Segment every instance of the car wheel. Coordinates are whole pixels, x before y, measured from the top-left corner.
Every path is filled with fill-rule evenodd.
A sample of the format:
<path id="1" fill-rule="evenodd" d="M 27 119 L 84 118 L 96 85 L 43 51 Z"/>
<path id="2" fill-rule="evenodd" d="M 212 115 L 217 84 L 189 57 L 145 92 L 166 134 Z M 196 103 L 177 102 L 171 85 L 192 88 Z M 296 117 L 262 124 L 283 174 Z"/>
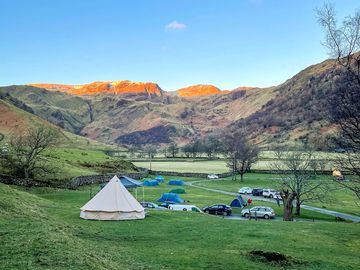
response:
<path id="1" fill-rule="evenodd" d="M 265 214 L 264 217 L 265 219 L 269 219 L 269 215 Z"/>
<path id="2" fill-rule="evenodd" d="M 249 213 L 245 213 L 244 216 L 245 218 L 249 218 Z"/>
<path id="3" fill-rule="evenodd" d="M 273 197 L 272 193 L 269 197 L 272 199 Z"/>
<path id="4" fill-rule="evenodd" d="M 183 211 L 187 211 L 187 209 L 185 208 L 183 208 Z"/>

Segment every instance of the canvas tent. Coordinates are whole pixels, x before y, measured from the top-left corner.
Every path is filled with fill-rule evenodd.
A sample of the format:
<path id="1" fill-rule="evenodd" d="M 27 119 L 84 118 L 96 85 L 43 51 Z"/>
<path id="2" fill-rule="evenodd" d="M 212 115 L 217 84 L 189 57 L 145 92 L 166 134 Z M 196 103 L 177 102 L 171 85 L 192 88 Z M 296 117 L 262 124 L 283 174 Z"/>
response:
<path id="1" fill-rule="evenodd" d="M 161 202 L 168 202 L 181 203 L 185 201 L 177 194 L 173 193 L 165 193 L 163 194 L 162 194 L 161 198 L 160 198 L 156 201 Z"/>
<path id="2" fill-rule="evenodd" d="M 230 204 L 231 207 L 237 207 L 242 208 L 246 206 L 247 204 L 241 196 L 239 196 L 233 200 Z"/>
<path id="3" fill-rule="evenodd" d="M 145 213 L 144 209 L 136 199 L 130 194 L 117 176 L 114 176 L 105 187 L 98 192 L 94 197 L 81 208 L 80 217 L 84 219 L 107 220 L 122 220 L 145 219 Z"/>
<path id="4" fill-rule="evenodd" d="M 167 183 L 170 185 L 183 186 L 184 184 L 185 183 L 181 180 L 176 179 L 172 179 Z"/>

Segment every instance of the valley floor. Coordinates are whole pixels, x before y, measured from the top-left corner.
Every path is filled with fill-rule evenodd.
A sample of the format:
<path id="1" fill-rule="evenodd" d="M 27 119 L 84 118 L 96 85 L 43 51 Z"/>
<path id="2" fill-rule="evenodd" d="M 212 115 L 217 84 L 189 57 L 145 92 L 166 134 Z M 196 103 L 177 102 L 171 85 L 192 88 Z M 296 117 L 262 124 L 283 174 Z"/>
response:
<path id="1" fill-rule="evenodd" d="M 335 222 L 326 216 L 319 216 L 315 222 L 247 221 L 230 220 L 204 214 L 163 211 L 149 211 L 149 215 L 145 220 L 118 222 L 88 221 L 79 219 L 79 208 L 89 200 L 91 192 L 98 190 L 98 186 L 84 187 L 77 191 L 43 188 L 26 189 L 0 184 L 0 269 L 7 269 L 225 269 L 275 269 L 281 268 L 302 269 L 358 269 L 360 265 L 359 259 L 360 251 L 360 225 L 355 223 Z M 185 186 L 186 194 L 180 195 L 186 200 L 201 207 L 218 202 L 229 203 L 233 197 Z M 280 252 L 288 257 L 289 263 L 279 265 L 261 260 L 249 254 L 253 250 Z M 162 183 L 159 187 L 146 187 L 144 200 L 156 201 L 163 192 L 168 191 L 174 187 Z M 304 209 L 303 218 L 312 214 Z M 273 206 L 277 214 L 281 214 L 281 209 Z"/>

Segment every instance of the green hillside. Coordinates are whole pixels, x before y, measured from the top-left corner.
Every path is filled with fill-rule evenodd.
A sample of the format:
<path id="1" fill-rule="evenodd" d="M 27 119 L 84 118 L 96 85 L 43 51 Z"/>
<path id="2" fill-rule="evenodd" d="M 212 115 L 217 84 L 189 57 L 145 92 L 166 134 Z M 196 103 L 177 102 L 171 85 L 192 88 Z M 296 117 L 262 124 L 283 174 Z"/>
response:
<path id="1" fill-rule="evenodd" d="M 13 134 L 18 134 L 29 128 L 44 126 L 54 131 L 57 135 L 59 139 L 59 144 L 56 148 L 48 150 L 45 154 L 47 159 L 55 170 L 51 175 L 47 176 L 47 180 L 68 180 L 73 177 L 80 175 L 85 175 L 117 171 L 132 171 L 135 169 L 131 163 L 118 158 L 110 157 L 106 154 L 106 150 L 122 150 L 122 148 L 109 145 L 70 133 L 24 110 L 18 108 L 11 104 L 8 104 L 5 100 L 0 100 L 0 146 L 8 142 Z"/>

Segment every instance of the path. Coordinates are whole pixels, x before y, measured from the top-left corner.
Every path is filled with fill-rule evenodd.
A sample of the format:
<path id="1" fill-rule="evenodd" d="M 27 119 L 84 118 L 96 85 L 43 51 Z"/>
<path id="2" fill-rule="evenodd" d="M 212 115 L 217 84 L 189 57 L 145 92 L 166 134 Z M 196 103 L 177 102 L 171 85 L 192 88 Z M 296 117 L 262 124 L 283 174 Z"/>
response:
<path id="1" fill-rule="evenodd" d="M 348 214 L 320 208 L 307 205 L 301 205 L 301 208 L 304 209 L 312 211 L 331 216 L 355 222 L 360 222 L 360 217 L 358 216 Z M 231 192 L 215 189 L 210 188 L 197 185 L 196 184 L 198 183 L 214 181 L 223 181 L 221 180 L 202 180 L 198 181 L 188 182 L 186 184 L 193 187 L 202 189 L 227 195 L 234 196 L 240 195 L 239 194 L 235 192 Z M 266 198 L 262 197 L 252 196 L 245 195 L 244 197 L 251 197 L 251 199 L 256 200 L 269 202 L 273 203 L 277 202 L 273 199 Z"/>

